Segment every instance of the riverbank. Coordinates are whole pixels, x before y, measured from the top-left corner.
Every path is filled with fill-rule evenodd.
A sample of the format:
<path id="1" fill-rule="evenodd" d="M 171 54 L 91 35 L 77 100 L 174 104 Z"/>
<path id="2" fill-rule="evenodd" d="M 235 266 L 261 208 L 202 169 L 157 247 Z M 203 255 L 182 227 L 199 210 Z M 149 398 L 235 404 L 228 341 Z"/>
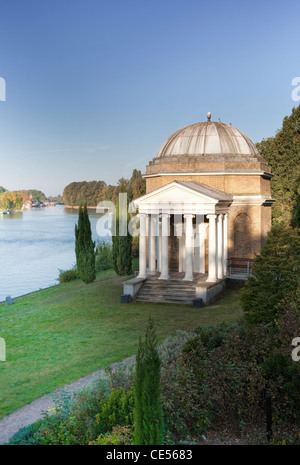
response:
<path id="1" fill-rule="evenodd" d="M 75 209 L 79 209 L 79 206 L 76 206 L 64 205 L 65 208 Z M 92 209 L 96 210 L 97 208 L 97 206 L 87 206 L 87 209 Z"/>
<path id="2" fill-rule="evenodd" d="M 87 285 L 79 280 L 50 287 L 16 299 L 13 305 L 0 304 L 0 337 L 4 337 L 6 344 L 6 362 L 0 362 L 0 418 L 61 387 L 136 353 L 139 337 L 143 335 L 148 318 L 150 314 L 156 323 L 159 342 L 178 329 L 189 330 L 198 326 L 210 325 L 223 321 L 233 321 L 240 317 L 242 313 L 238 300 L 238 291 L 229 291 L 210 307 L 196 308 L 189 306 L 135 302 L 128 304 L 121 304 L 122 284 L 126 277 L 118 277 L 111 269 L 98 274 L 95 282 Z"/>

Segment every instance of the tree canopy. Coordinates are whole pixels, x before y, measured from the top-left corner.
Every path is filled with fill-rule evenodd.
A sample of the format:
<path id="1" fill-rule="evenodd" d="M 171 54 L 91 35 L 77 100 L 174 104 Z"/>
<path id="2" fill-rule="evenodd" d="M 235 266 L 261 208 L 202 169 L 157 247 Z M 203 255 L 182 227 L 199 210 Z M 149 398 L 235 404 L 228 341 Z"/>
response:
<path id="1" fill-rule="evenodd" d="M 293 108 L 290 116 L 286 116 L 283 120 L 282 128 L 277 132 L 275 136 L 263 140 L 256 145 L 261 154 L 268 162 L 272 166 L 272 171 L 275 175 L 271 182 L 272 196 L 276 201 L 272 208 L 273 220 L 274 223 L 281 222 L 285 222 L 299 227 L 300 215 L 300 124 L 300 106 Z"/>
<path id="2" fill-rule="evenodd" d="M 5 209 L 18 210 L 22 208 L 23 203 L 22 196 L 15 192 L 11 191 L 6 191 L 0 194 L 0 207 L 1 209 Z"/>
<path id="3" fill-rule="evenodd" d="M 72 182 L 64 188 L 63 197 L 63 201 L 65 205 L 74 206 L 79 206 L 80 203 L 87 203 L 88 206 L 97 206 L 100 201 L 108 200 L 117 203 L 119 194 L 121 187 L 127 192 L 129 201 L 140 196 L 145 194 L 146 190 L 146 186 L 145 181 L 142 177 L 141 171 L 134 169 L 130 179 L 121 178 L 115 186 L 111 185 L 107 185 L 105 181 L 90 181 Z"/>

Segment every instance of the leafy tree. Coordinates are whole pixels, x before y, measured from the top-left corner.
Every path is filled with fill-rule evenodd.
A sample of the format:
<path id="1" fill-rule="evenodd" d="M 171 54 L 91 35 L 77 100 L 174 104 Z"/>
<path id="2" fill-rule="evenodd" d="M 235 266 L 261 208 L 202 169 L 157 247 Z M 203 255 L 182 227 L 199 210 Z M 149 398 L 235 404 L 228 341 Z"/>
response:
<path id="1" fill-rule="evenodd" d="M 126 211 L 120 211 L 120 204 L 118 200 L 116 211 L 116 234 L 112 236 L 113 260 L 114 269 L 118 275 L 128 275 L 132 273 L 132 235 L 128 232 L 128 228 L 126 225 L 126 235 L 122 235 L 122 230 L 120 236 L 120 230 L 119 230 L 121 219 L 128 225 L 130 217 L 128 211 L 128 197 L 127 200 L 127 206 Z M 123 182 L 120 187 L 120 193 L 126 193 L 126 186 Z"/>
<path id="2" fill-rule="evenodd" d="M 135 396 L 134 411 L 134 445 L 158 445 L 163 444 L 164 426 L 162 410 L 160 376 L 161 363 L 157 349 L 157 344 L 153 321 L 149 318 L 144 341 L 140 338 L 136 362 Z"/>
<path id="3" fill-rule="evenodd" d="M 294 292 L 300 283 L 300 236 L 298 230 L 282 224 L 273 226 L 264 244 L 260 255 L 256 257 L 253 265 L 252 274 L 248 279 L 245 286 L 242 291 L 241 297 L 246 319 L 250 324 L 272 323 L 277 316 L 280 307 L 279 305 L 283 298 Z"/>
<path id="4" fill-rule="evenodd" d="M 63 201 L 65 205 L 74 206 L 78 206 L 81 202 L 82 204 L 86 203 L 90 206 L 97 206 L 97 205 L 101 199 L 101 194 L 106 185 L 105 181 L 92 181 L 90 182 L 84 181 L 80 182 L 73 182 L 64 188 L 63 195 Z"/>
<path id="5" fill-rule="evenodd" d="M 145 194 L 146 192 L 146 182 L 144 178 L 143 178 L 140 170 L 138 170 L 134 169 L 130 180 L 130 187 L 129 191 L 130 199 L 131 200 L 135 199 Z"/>
<path id="6" fill-rule="evenodd" d="M 9 209 L 13 210 L 17 209 L 18 210 L 22 208 L 23 202 L 22 198 L 18 193 L 11 191 L 6 191 L 0 194 L 0 208 L 3 209 Z"/>
<path id="7" fill-rule="evenodd" d="M 90 221 L 88 215 L 87 209 L 87 205 L 85 203 L 83 209 L 81 203 L 79 207 L 78 225 L 75 225 L 75 246 L 76 260 L 78 272 L 80 277 L 85 283 L 89 283 L 94 281 L 96 277 L 95 266 L 95 242 L 92 241 L 92 237 Z"/>
<path id="8" fill-rule="evenodd" d="M 0 194 L 6 191 L 8 189 L 6 189 L 2 186 L 0 186 Z"/>
<path id="9" fill-rule="evenodd" d="M 297 208 L 297 202 L 299 202 L 300 188 L 300 166 L 299 162 L 300 158 L 300 104 L 297 108 L 293 108 L 291 116 L 286 116 L 283 120 L 282 128 L 277 132 L 275 136 L 267 139 L 263 139 L 257 146 L 261 154 L 268 162 L 272 166 L 272 171 L 275 175 L 271 183 L 272 196 L 276 201 L 272 208 L 273 222 L 278 222 L 283 221 L 290 224 L 292 220 L 293 211 Z M 299 216 L 293 219 L 295 225 L 299 220 Z"/>

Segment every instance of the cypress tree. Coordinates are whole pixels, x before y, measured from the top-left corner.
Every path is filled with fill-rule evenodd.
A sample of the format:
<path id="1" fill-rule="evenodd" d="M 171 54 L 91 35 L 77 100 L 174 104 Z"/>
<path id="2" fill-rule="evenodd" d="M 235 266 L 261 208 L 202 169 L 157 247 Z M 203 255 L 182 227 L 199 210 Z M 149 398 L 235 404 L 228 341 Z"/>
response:
<path id="1" fill-rule="evenodd" d="M 120 231 L 119 228 L 121 219 L 122 219 L 124 224 L 127 219 L 127 226 L 130 219 L 128 211 L 128 200 L 127 198 L 126 212 L 122 209 L 121 213 L 122 217 L 120 218 L 120 204 L 118 200 L 116 211 L 116 235 L 112 237 L 113 266 L 115 270 L 118 275 L 130 275 L 132 272 L 132 237 L 128 230 L 128 226 L 126 229 L 126 235 L 120 235 Z M 126 193 L 126 188 L 124 182 L 120 187 L 120 193 Z"/>
<path id="2" fill-rule="evenodd" d="M 84 208 L 80 203 L 79 207 L 78 220 L 78 225 L 75 225 L 75 247 L 76 261 L 78 272 L 80 277 L 85 283 L 89 283 L 94 281 L 96 277 L 95 264 L 95 242 L 92 241 L 92 237 L 90 221 L 88 215 L 87 206 L 85 202 Z"/>
<path id="3" fill-rule="evenodd" d="M 160 375 L 161 363 L 157 349 L 157 344 L 153 322 L 150 317 L 143 342 L 140 338 L 136 364 L 135 397 L 134 418 L 135 422 L 134 431 L 134 445 L 159 445 L 163 444 L 164 428 L 162 409 L 161 396 Z"/>

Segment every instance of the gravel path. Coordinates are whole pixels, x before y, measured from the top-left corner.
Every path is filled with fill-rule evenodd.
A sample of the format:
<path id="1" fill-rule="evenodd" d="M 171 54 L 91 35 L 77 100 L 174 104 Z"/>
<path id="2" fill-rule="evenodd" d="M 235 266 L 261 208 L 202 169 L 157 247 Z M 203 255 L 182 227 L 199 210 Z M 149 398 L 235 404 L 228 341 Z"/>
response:
<path id="1" fill-rule="evenodd" d="M 31 424 L 42 418 L 45 412 L 50 409 L 55 407 L 56 405 L 55 401 L 57 401 L 61 395 L 75 392 L 87 387 L 95 382 L 105 372 L 105 368 L 79 379 L 71 384 L 63 386 L 52 393 L 46 395 L 38 399 L 16 411 L 4 417 L 0 421 L 0 445 L 7 444 L 11 437 L 22 428 Z M 108 367 L 114 369 L 121 364 L 119 363 L 114 363 Z M 121 361 L 122 364 L 132 360 L 134 356 Z"/>

